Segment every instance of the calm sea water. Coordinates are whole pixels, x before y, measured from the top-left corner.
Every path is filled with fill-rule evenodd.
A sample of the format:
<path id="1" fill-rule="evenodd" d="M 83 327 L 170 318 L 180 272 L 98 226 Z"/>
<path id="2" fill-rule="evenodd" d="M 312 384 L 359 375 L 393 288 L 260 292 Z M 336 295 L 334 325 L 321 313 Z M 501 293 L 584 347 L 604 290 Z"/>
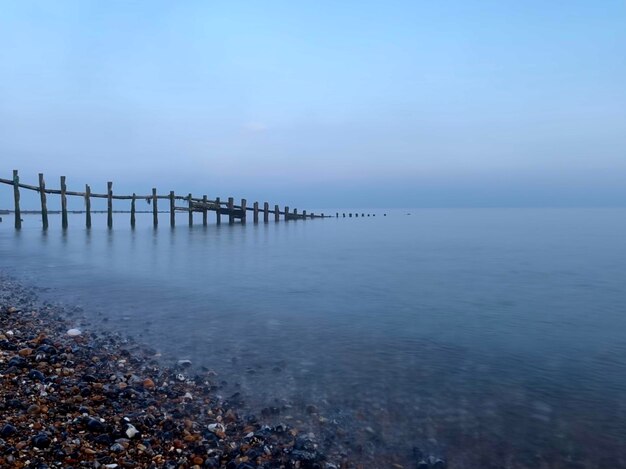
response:
<path id="1" fill-rule="evenodd" d="M 356 454 L 409 463 L 414 445 L 428 454 L 447 457 L 452 467 L 526 467 L 609 468 L 626 467 L 626 209 L 436 209 L 377 212 L 375 217 L 238 225 L 187 226 L 183 214 L 172 231 L 165 213 L 156 232 L 151 226 L 151 215 L 139 215 L 136 231 L 129 230 L 127 215 L 116 215 L 114 231 L 104 228 L 105 216 L 94 216 L 95 228 L 85 231 L 82 216 L 70 216 L 70 229 L 62 234 L 58 217 L 51 216 L 51 230 L 42 234 L 38 216 L 25 216 L 23 231 L 14 232 L 10 215 L 0 225 L 0 268 L 25 282 L 44 288 L 43 297 L 83 306 L 89 321 L 133 335 L 161 351 L 166 360 L 185 358 L 216 371 L 227 387 L 239 390 L 251 412 L 272 405 L 282 409 L 277 419 L 300 419 L 313 404 L 317 413 L 349 429 L 337 441 Z"/>

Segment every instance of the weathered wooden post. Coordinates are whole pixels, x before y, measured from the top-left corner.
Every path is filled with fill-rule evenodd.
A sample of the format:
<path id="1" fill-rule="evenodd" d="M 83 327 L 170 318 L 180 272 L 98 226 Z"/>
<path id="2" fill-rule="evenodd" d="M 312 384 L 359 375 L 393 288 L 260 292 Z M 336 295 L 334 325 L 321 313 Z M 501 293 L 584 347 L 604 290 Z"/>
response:
<path id="1" fill-rule="evenodd" d="M 310 218 L 312 219 L 316 218 L 315 217 L 314 213 L 312 212 L 311 211 Z"/>
<path id="2" fill-rule="evenodd" d="M 345 218 L 346 216 L 346 215 L 344 212 L 342 215 L 342 218 Z"/>
<path id="3" fill-rule="evenodd" d="M 155 229 L 158 225 L 158 215 L 157 196 L 157 192 L 156 188 L 152 188 L 152 195 L 153 215 L 153 226 Z"/>
<path id="4" fill-rule="evenodd" d="M 296 220 L 298 219 L 298 210 L 295 208 L 294 207 L 293 214 L 293 219 Z"/>
<path id="5" fill-rule="evenodd" d="M 61 189 L 61 197 L 62 219 L 62 229 L 67 229 L 68 227 L 67 207 L 66 186 L 66 179 L 65 175 L 60 177 Z"/>
<path id="6" fill-rule="evenodd" d="M 269 206 L 268 202 L 264 202 L 263 215 L 263 219 L 264 223 L 268 223 L 269 221 Z"/>
<path id="7" fill-rule="evenodd" d="M 336 218 L 339 218 L 339 214 L 338 211 L 336 214 Z"/>
<path id="8" fill-rule="evenodd" d="M 14 199 L 14 203 L 15 225 L 15 229 L 21 229 L 21 219 L 20 200 L 19 183 L 19 179 L 18 170 L 13 170 L 13 177 Z"/>
<path id="9" fill-rule="evenodd" d="M 351 218 L 352 217 L 352 213 L 349 213 L 349 217 Z"/>
<path id="10" fill-rule="evenodd" d="M 43 173 L 39 173 L 39 190 L 40 194 L 41 206 L 42 224 L 43 230 L 48 230 L 48 221 L 47 202 L 46 197 L 44 176 Z"/>
<path id="11" fill-rule="evenodd" d="M 133 229 L 135 228 L 136 220 L 136 194 L 134 193 L 132 194 L 131 205 L 131 209 L 130 220 L 131 228 Z"/>
<path id="12" fill-rule="evenodd" d="M 274 210 L 274 220 L 275 222 L 279 222 L 280 218 L 280 214 L 279 205 L 275 205 Z"/>
<path id="13" fill-rule="evenodd" d="M 259 221 L 259 206 L 258 202 L 255 201 L 253 205 L 253 221 L 256 225 Z"/>
<path id="14" fill-rule="evenodd" d="M 170 225 L 171 227 L 175 227 L 175 195 L 174 191 L 170 191 L 169 195 L 170 209 Z"/>
<path id="15" fill-rule="evenodd" d="M 85 208 L 86 216 L 85 220 L 87 229 L 90 229 L 92 224 L 91 215 L 91 191 L 90 187 L 87 183 L 85 186 Z"/>
<path id="16" fill-rule="evenodd" d="M 203 226 L 207 226 L 207 217 L 208 212 L 207 208 L 208 204 L 208 199 L 207 195 L 203 195 L 203 212 L 202 210 L 203 216 Z"/>
<path id="17" fill-rule="evenodd" d="M 289 207 L 287 206 L 285 206 L 284 211 L 284 220 L 287 221 L 288 221 L 290 217 L 289 216 Z"/>
<path id="18" fill-rule="evenodd" d="M 233 215 L 234 207 L 234 201 L 233 197 L 229 197 L 228 200 L 229 221 L 229 224 L 233 224 L 234 222 L 234 213 Z"/>
<path id="19" fill-rule="evenodd" d="M 113 194 L 112 189 L 112 184 L 114 184 L 110 181 L 108 182 L 107 183 L 107 225 L 110 230 L 113 226 L 113 222 L 112 197 Z"/>
<path id="20" fill-rule="evenodd" d="M 247 213 L 247 203 L 246 199 L 241 199 L 241 223 L 244 224 L 246 223 Z"/>
<path id="21" fill-rule="evenodd" d="M 189 225 L 190 227 L 193 226 L 193 206 L 192 195 L 190 192 L 188 195 L 188 213 Z"/>
<path id="22" fill-rule="evenodd" d="M 303 210 L 302 215 L 303 219 L 306 220 L 306 214 L 307 216 L 306 211 L 307 210 Z"/>
<path id="23" fill-rule="evenodd" d="M 220 197 L 217 197 L 216 200 L 216 208 L 217 206 L 216 215 L 216 224 L 219 225 L 221 224 L 221 204 Z"/>

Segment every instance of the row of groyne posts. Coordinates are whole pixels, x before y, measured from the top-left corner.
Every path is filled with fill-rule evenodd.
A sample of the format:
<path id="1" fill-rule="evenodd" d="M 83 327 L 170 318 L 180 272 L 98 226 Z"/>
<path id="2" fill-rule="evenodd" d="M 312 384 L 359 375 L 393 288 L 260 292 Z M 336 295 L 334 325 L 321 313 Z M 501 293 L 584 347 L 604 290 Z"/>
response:
<path id="1" fill-rule="evenodd" d="M 218 197 L 211 201 L 205 194 L 201 198 L 193 197 L 191 193 L 186 196 L 176 195 L 174 191 L 170 191 L 168 195 L 157 195 L 157 189 L 153 188 L 151 194 L 144 196 L 135 194 L 129 195 L 118 195 L 113 193 L 113 182 L 107 182 L 107 194 L 92 193 L 89 185 L 85 185 L 85 192 L 67 191 L 66 176 L 60 176 L 60 189 L 47 189 L 43 173 L 39 173 L 39 182 L 38 186 L 21 183 L 17 169 L 13 171 L 13 179 L 6 179 L 0 178 L 1 183 L 13 186 L 14 202 L 15 228 L 20 230 L 22 223 L 20 204 L 20 188 L 40 193 L 42 223 L 43 229 L 47 229 L 49 225 L 48 220 L 47 194 L 61 195 L 61 222 L 63 230 L 68 227 L 67 196 L 83 197 L 85 206 L 85 222 L 87 228 L 91 228 L 92 221 L 91 198 L 107 199 L 107 224 L 108 228 L 113 228 L 113 200 L 130 200 L 130 224 L 134 229 L 136 222 L 136 201 L 142 199 L 152 205 L 153 223 L 154 228 L 158 227 L 158 200 L 169 200 L 170 225 L 175 227 L 175 211 L 189 212 L 189 225 L 193 226 L 193 212 L 202 212 L 202 223 L 206 226 L 208 222 L 208 211 L 216 212 L 216 224 L 221 224 L 222 215 L 228 216 L 228 223 L 233 225 L 237 219 L 242 223 L 246 223 L 248 212 L 252 212 L 253 223 L 258 223 L 261 212 L 264 223 L 268 223 L 272 215 L 275 222 L 280 221 L 282 215 L 284 221 L 323 218 L 332 218 L 322 213 L 318 215 L 304 211 L 299 214 L 297 209 L 290 210 L 286 205 L 281 212 L 278 204 L 271 210 L 268 202 L 264 202 L 262 209 L 258 202 L 254 202 L 252 207 L 248 206 L 246 199 L 242 199 L 239 205 L 235 205 L 233 196 L 224 201 Z M 187 206 L 176 206 L 177 201 L 183 201 Z M 337 219 L 340 213 L 336 213 Z"/>

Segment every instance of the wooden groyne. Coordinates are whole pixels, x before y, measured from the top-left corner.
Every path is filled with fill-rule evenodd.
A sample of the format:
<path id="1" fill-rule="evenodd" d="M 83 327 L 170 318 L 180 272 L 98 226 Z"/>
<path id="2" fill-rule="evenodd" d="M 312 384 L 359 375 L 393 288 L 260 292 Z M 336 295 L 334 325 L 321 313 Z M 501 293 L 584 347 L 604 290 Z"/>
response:
<path id="1" fill-rule="evenodd" d="M 159 222 L 158 215 L 159 201 L 169 202 L 170 226 L 175 226 L 175 212 L 179 211 L 189 213 L 188 224 L 193 225 L 194 221 L 193 216 L 194 212 L 202 213 L 202 225 L 208 225 L 208 212 L 214 212 L 216 216 L 216 224 L 221 224 L 223 216 L 228 217 L 228 223 L 233 225 L 236 221 L 245 224 L 251 211 L 253 223 L 259 223 L 259 214 L 263 213 L 263 222 L 268 223 L 272 215 L 274 221 L 304 220 L 309 219 L 330 218 L 323 213 L 317 214 L 304 212 L 300 213 L 295 208 L 291 212 L 288 205 L 281 210 L 277 204 L 270 211 L 270 203 L 264 202 L 261 209 L 258 202 L 254 202 L 252 206 L 248 206 L 246 199 L 241 199 L 240 203 L 236 205 L 233 197 L 228 197 L 227 201 L 222 201 L 219 196 L 212 200 L 206 195 L 195 197 L 190 193 L 186 195 L 176 195 L 173 190 L 167 194 L 159 195 L 156 188 L 152 189 L 151 194 L 145 195 L 119 195 L 113 193 L 113 182 L 107 182 L 107 193 L 92 193 L 89 185 L 85 186 L 84 192 L 68 191 L 65 176 L 60 176 L 60 189 L 47 189 L 43 173 L 39 174 L 38 185 L 25 184 L 21 182 L 18 171 L 14 169 L 12 179 L 0 178 L 0 183 L 13 186 L 14 201 L 15 228 L 20 229 L 22 223 L 20 205 L 20 188 L 40 193 L 42 228 L 49 229 L 47 199 L 48 194 L 61 196 L 61 222 L 63 230 L 68 228 L 68 218 L 67 197 L 79 197 L 84 199 L 85 209 L 85 226 L 90 229 L 92 222 L 91 198 L 107 199 L 107 228 L 113 228 L 113 200 L 119 200 L 130 201 L 130 224 L 134 229 L 136 222 L 136 200 L 144 200 L 152 206 L 153 226 L 157 227 Z"/>

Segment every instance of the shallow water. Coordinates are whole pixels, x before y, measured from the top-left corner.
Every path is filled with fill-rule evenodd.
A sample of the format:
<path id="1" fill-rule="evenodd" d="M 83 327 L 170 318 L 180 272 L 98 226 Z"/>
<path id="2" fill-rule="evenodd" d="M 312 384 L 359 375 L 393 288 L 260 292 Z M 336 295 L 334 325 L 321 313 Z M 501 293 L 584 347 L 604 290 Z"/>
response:
<path id="1" fill-rule="evenodd" d="M 70 229 L 63 234 L 58 216 L 51 216 L 51 228 L 43 234 L 38 215 L 24 215 L 24 229 L 14 232 L 10 215 L 0 225 L 0 269 L 41 288 L 45 298 L 83 306 L 88 320 L 135 336 L 162 351 L 166 360 L 186 358 L 215 370 L 231 389 L 239 389 L 252 412 L 269 405 L 291 404 L 278 418 L 298 417 L 312 403 L 322 416 L 338 420 L 349 432 L 340 437 L 356 453 L 409 463 L 415 445 L 427 454 L 447 457 L 453 467 L 626 467 L 626 209 L 415 209 L 399 211 L 368 211 L 377 217 L 234 225 L 186 226 L 186 216 L 180 215 L 175 230 L 168 228 L 168 214 L 162 214 L 160 228 L 152 230 L 150 214 L 138 214 L 137 230 L 129 230 L 127 215 L 117 214 L 113 231 L 105 229 L 105 216 L 94 216 L 95 228 L 86 232 L 81 215 L 70 215 Z"/>

